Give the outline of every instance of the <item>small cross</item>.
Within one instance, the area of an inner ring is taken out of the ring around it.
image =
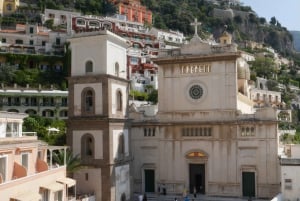
[[[198,23],[197,18],[195,18],[194,22],[189,25],[194,26],[195,26],[195,32],[194,36],[198,36],[198,31],[197,30],[198,26],[202,25],[201,24],[201,22],[199,22]]]

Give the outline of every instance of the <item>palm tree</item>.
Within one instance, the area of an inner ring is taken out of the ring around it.
[[[66,167],[67,175],[71,177],[73,173],[77,171],[82,167],[81,165],[81,161],[79,155],[75,155],[75,157],[69,148],[66,152],[63,150],[59,150],[58,152],[54,152],[53,154],[53,158],[54,162],[55,162],[60,165],[64,165],[64,164],[65,152],[66,154]]]

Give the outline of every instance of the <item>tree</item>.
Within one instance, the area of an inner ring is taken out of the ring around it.
[[[242,24],[243,20],[241,16],[239,15],[238,15],[234,17],[234,22],[238,24]]]
[[[275,26],[277,22],[276,18],[273,16],[270,21],[270,24]]]
[[[268,79],[272,78],[273,75],[277,73],[277,69],[273,59],[272,58],[264,57],[259,57],[261,58],[257,58],[252,64],[251,69],[255,71],[257,76],[259,77],[263,77]]]
[[[144,101],[148,99],[148,94],[144,92],[140,92],[136,90],[131,90],[130,93],[130,95],[134,101],[135,100]]]
[[[44,24],[44,26],[45,26],[50,29],[53,29],[54,20],[52,19],[48,19],[50,20],[46,20]]]
[[[81,160],[78,154],[74,156],[72,152],[68,149],[67,151],[66,149],[66,168],[67,174],[70,178],[71,177],[73,173],[77,171],[82,167],[81,164]],[[64,165],[65,152],[64,150],[60,150],[56,152],[53,152],[53,158],[54,162],[55,162],[60,165]]]
[[[156,104],[158,101],[158,91],[156,90],[152,90],[150,94],[149,93],[147,101],[149,101],[153,103],[154,104]]]
[[[250,13],[249,16],[249,22],[255,24],[259,23],[258,22],[258,18],[256,17],[257,16],[252,13]]]
[[[15,67],[7,64],[3,65],[1,65],[0,68],[0,82],[2,83],[6,83],[8,84],[13,82],[13,79],[15,71]]]
[[[278,83],[274,80],[268,80],[266,83],[266,85],[268,89],[268,90],[273,91],[278,91],[279,90],[278,87]]]
[[[260,25],[261,24],[266,24],[267,21],[266,20],[264,17],[263,17],[259,18]]]
[[[32,115],[24,119],[23,127],[23,131],[28,132],[36,132],[38,137],[42,140],[46,142],[51,145],[61,146],[66,144],[66,138],[65,134],[66,130],[66,125],[65,121],[61,120],[55,120],[48,118],[43,117],[36,115]],[[48,127],[49,128],[52,127],[59,129],[59,132],[49,135]]]

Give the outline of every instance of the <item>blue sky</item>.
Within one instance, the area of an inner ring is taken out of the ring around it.
[[[268,22],[270,21],[271,17],[275,16],[277,20],[281,23],[282,26],[286,27],[289,31],[295,30],[300,31],[300,0],[241,0],[242,4],[243,2],[245,6],[251,6],[253,10],[257,13],[259,17],[265,17]]]

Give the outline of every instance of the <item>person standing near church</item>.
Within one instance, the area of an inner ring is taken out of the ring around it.
[[[190,201],[187,195],[184,200],[185,201]]]
[[[194,185],[193,192],[194,198],[198,197],[197,196],[197,191],[195,186]]]
[[[146,194],[144,194],[143,199],[142,201],[147,201],[147,198]]]

